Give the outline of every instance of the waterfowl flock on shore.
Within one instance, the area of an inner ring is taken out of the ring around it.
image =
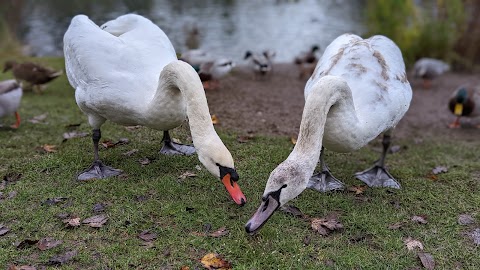
[[[65,73],[70,84],[74,89],[77,105],[86,116],[92,129],[93,163],[76,177],[80,181],[118,176],[122,170],[108,166],[101,161],[98,150],[102,125],[107,121],[126,126],[140,125],[164,132],[163,145],[159,152],[166,155],[191,155],[196,153],[200,162],[215,178],[220,180],[236,205],[244,205],[247,201],[237,182],[239,178],[232,155],[217,134],[212,123],[204,89],[218,89],[220,80],[236,66],[231,59],[216,57],[211,53],[198,49],[187,51],[178,55],[166,34],[153,22],[140,15],[126,14],[99,26],[84,15],[74,16],[64,36]],[[391,134],[410,106],[412,92],[401,51],[393,41],[384,36],[375,36],[365,39],[353,34],[343,34],[331,42],[322,52],[319,46],[313,45],[307,52],[300,52],[293,62],[299,67],[299,79],[309,77],[304,90],[305,103],[297,143],[289,156],[272,171],[266,185],[259,208],[245,226],[245,230],[250,233],[258,231],[279,208],[308,188],[322,192],[343,189],[345,185],[332,174],[325,160],[325,151],[348,152],[360,149],[382,134],[383,150],[379,160],[370,168],[354,175],[369,186],[398,189],[402,186],[386,169],[385,160],[391,141]],[[63,71],[56,71],[31,62],[18,63],[12,60],[5,63],[4,72],[11,70],[16,80],[8,80],[0,83],[0,116],[15,115],[16,123],[11,127],[18,128],[20,121],[18,110],[22,93],[22,81],[38,88],[61,75]],[[462,86],[455,91],[447,104],[457,120],[448,126],[452,128],[460,127],[459,118],[478,116],[480,108],[480,89]],[[253,79],[263,79],[273,72],[275,51],[254,52],[247,49],[244,56],[245,63],[252,71]],[[422,59],[414,66],[414,76],[423,79],[425,88],[431,87],[431,80],[449,70],[449,65],[435,59]],[[188,120],[193,146],[172,142],[169,131]],[[313,173],[319,164],[320,172]]]

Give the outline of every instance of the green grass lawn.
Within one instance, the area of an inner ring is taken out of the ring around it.
[[[249,202],[243,207],[235,205],[219,180],[208,173],[195,156],[162,156],[158,152],[161,146],[162,132],[143,128],[131,130],[107,122],[102,129],[103,140],[117,141],[121,138],[128,138],[130,143],[99,151],[104,163],[125,170],[121,177],[84,182],[75,181],[76,174],[90,165],[93,155],[90,136],[63,141],[62,134],[72,129],[69,125],[82,124],[74,130],[91,133],[85,117],[75,104],[74,92],[63,75],[51,84],[43,95],[25,93],[20,112],[24,122],[18,130],[0,129],[0,177],[22,174],[20,180],[0,187],[3,197],[0,201],[0,223],[11,230],[0,238],[0,268],[4,269],[11,265],[49,266],[51,258],[69,251],[77,251],[74,257],[57,267],[63,269],[179,269],[184,266],[202,270],[201,258],[208,253],[219,253],[237,269],[411,269],[422,266],[416,251],[408,251],[403,241],[409,237],[422,242],[425,252],[433,256],[437,269],[478,269],[480,265],[479,248],[467,234],[479,227],[480,189],[479,142],[450,141],[424,138],[420,143],[412,138],[393,142],[402,149],[386,159],[390,171],[402,184],[402,190],[368,189],[358,195],[348,191],[324,194],[308,190],[291,202],[307,215],[319,218],[336,211],[344,228],[324,237],[311,229],[309,221],[278,211],[257,235],[245,234],[244,225],[257,208],[269,173],[287,156],[293,147],[288,137],[255,137],[246,143],[237,142],[237,135],[217,127],[220,136],[233,155],[240,178],[239,183]],[[341,154],[327,152],[326,157],[332,172],[349,186],[360,185],[360,181],[354,179],[353,173],[369,167],[378,156],[379,140],[355,153]],[[108,215],[108,221],[100,229],[84,225],[68,228],[58,216],[66,214],[84,219],[99,214]],[[43,251],[33,245],[15,247],[24,240],[38,240],[47,237],[63,241],[59,246]],[[224,226],[230,233],[221,237],[201,236],[207,227],[212,232]],[[188,128],[182,127],[173,131],[173,136],[188,143]],[[439,165],[448,166],[448,172],[437,175],[435,180],[426,176]],[[472,225],[460,225],[457,221],[460,214],[467,214],[476,219]],[[148,244],[137,236],[147,229],[158,237]],[[55,68],[63,68],[63,59],[37,59]],[[45,153],[39,149],[45,144],[56,145],[56,153]],[[26,120],[48,112],[42,123],[35,124]],[[426,217],[427,223],[423,225],[410,220],[414,215]],[[185,171],[195,172],[197,177],[177,179]],[[57,204],[49,205],[44,201],[59,197],[67,198]],[[102,213],[96,213],[93,209],[98,202],[106,205]],[[151,164],[141,165],[139,159],[150,158]],[[403,227],[390,230],[390,225],[401,222]],[[1,119],[6,124],[13,123],[13,116]],[[135,154],[127,156],[123,153],[138,148]],[[0,79],[6,79],[11,74],[1,74]]]

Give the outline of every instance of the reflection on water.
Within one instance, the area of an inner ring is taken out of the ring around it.
[[[364,29],[361,22],[362,18],[360,1],[324,0],[267,0],[259,1],[223,0],[170,1],[166,0],[146,0],[140,1],[128,0],[118,1],[76,0],[72,1],[54,0],[15,0],[15,7],[7,13],[15,14],[6,19],[9,26],[23,43],[28,44],[32,55],[40,56],[53,55],[62,55],[63,35],[74,15],[84,13],[99,25],[122,14],[135,12],[151,19],[167,33],[178,53],[190,48],[199,47],[221,56],[230,57],[240,62],[246,50],[258,51],[267,49],[277,51],[276,62],[290,62],[298,52],[309,48],[316,43],[323,48],[338,35],[345,32],[362,33]]]

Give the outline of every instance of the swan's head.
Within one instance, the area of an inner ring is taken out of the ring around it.
[[[12,60],[9,60],[5,62],[4,65],[3,73],[7,72],[8,71],[13,68],[16,64],[16,62]]]
[[[222,142],[215,142],[214,144],[212,141],[206,151],[201,148],[197,148],[198,158],[202,163],[211,174],[219,178],[227,190],[234,201],[238,204],[243,206],[246,202],[246,199],[239,186],[237,182],[239,180],[239,176],[235,168],[233,159],[228,149],[224,146]]]
[[[260,229],[268,220],[278,208],[299,195],[307,186],[309,177],[302,168],[302,165],[296,161],[287,159],[283,162],[275,169],[272,172],[267,182],[265,190],[262,197],[262,201],[259,208],[246,224],[245,228],[248,233],[253,233]]]
[[[103,24],[100,28],[105,31],[109,33],[118,37],[119,36],[136,28],[141,25],[147,23],[151,23],[151,21],[144,17],[139,15],[133,14],[127,14],[118,17],[115,19],[107,22]]]

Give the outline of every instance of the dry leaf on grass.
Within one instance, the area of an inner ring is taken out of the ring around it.
[[[393,230],[402,228],[405,224],[405,222],[398,222],[394,224],[388,226],[389,229]]]
[[[85,137],[89,135],[89,133],[88,132],[72,131],[71,132],[67,132],[63,133],[63,137],[64,141],[69,139]]]
[[[291,137],[290,140],[293,145],[296,145],[297,141],[297,138],[293,137]]]
[[[50,206],[55,205],[62,202],[64,202],[69,198],[63,197],[57,197],[53,198],[48,198],[41,204],[45,204]]]
[[[61,244],[63,242],[60,240],[56,240],[52,238],[48,237],[46,238],[44,238],[38,241],[37,246],[37,248],[43,251],[46,250],[53,248]]]
[[[145,157],[146,158],[142,158],[137,161],[143,166],[145,166],[151,163],[151,160],[149,158]]]
[[[131,156],[139,151],[138,149],[133,149],[124,153],[122,154],[125,156]]]
[[[460,214],[458,218],[458,223],[461,225],[467,225],[472,224],[476,221],[475,220],[471,215],[465,214]]]
[[[97,213],[102,212],[105,210],[106,205],[102,203],[96,203],[93,207],[93,209],[92,207],[93,212]]]
[[[448,168],[445,166],[439,166],[435,167],[433,170],[432,168],[432,173],[435,175],[437,175],[441,173],[445,173],[448,172]]]
[[[90,217],[82,221],[82,223],[91,227],[95,228],[99,228],[103,226],[108,220],[108,218],[106,215],[102,214],[100,215],[98,215]]]
[[[413,216],[412,216],[411,220],[417,223],[422,224],[427,224],[428,222],[426,216],[420,215],[419,216],[415,215]]]
[[[42,123],[47,117],[48,113],[44,113],[44,114],[39,115],[32,118],[28,120],[27,121],[34,124]]]
[[[198,175],[194,173],[189,171],[187,171],[185,172],[181,175],[176,178],[180,179],[184,179],[188,177],[195,177]]]
[[[69,217],[71,218],[67,218],[62,220],[64,224],[68,227],[76,227],[81,225],[80,220],[80,218],[78,217]]]
[[[232,269],[232,264],[229,262],[223,259],[219,254],[214,253],[210,253],[201,258],[201,262],[204,267],[208,269],[228,270]]]
[[[414,248],[418,248],[422,250],[423,250],[423,244],[421,242],[410,237],[404,239],[404,243],[409,251],[416,249]]]
[[[425,268],[429,270],[433,270],[435,266],[435,262],[432,255],[428,253],[419,252],[418,254],[417,254],[420,259],[422,264]]]
[[[308,216],[302,213],[300,209],[293,205],[285,205],[280,207],[280,210],[288,214],[290,214],[296,217],[304,218],[308,218]]]
[[[71,259],[77,255],[77,251],[75,250],[73,251],[69,251],[63,254],[53,256],[49,261],[49,264],[54,265],[62,265],[66,263],[71,260]]]
[[[23,241],[15,243],[15,245],[17,249],[21,249],[37,244],[39,240],[33,239],[24,239]]]
[[[110,140],[105,140],[100,144],[105,148],[112,148],[117,146],[120,145],[128,144],[129,143],[129,139],[127,138],[120,138],[119,141],[115,142],[113,142]]]
[[[332,214],[329,215],[323,218],[316,218],[312,219],[311,224],[312,229],[319,233],[323,236],[325,236],[329,234],[333,231],[342,229],[344,225],[340,223],[337,216]]]
[[[125,129],[129,131],[133,131],[137,129],[139,129],[143,126],[139,125],[135,125],[137,126],[125,126]]]
[[[355,186],[351,186],[346,189],[349,191],[355,193],[355,195],[358,195],[363,193],[368,187],[369,186],[363,185],[353,185]]]
[[[45,145],[41,146],[41,150],[42,150],[46,153],[53,153],[57,151],[56,148],[58,146],[54,145],[44,144]]]
[[[217,237],[221,237],[226,235],[229,234],[229,230],[224,227],[222,227],[218,229],[218,230],[211,233],[207,233],[203,232],[202,233],[196,232],[192,232],[192,235],[199,236],[204,236]]]
[[[216,125],[217,124],[219,123],[218,117],[214,114],[212,115],[211,116],[212,124]]]
[[[190,270],[190,267],[188,266],[183,266],[179,269],[182,270]]]
[[[137,236],[144,241],[149,242],[154,241],[157,237],[157,235],[155,233],[151,232],[148,230],[144,230]]]
[[[21,173],[9,172],[11,173],[7,173],[3,178],[3,180],[7,183],[5,184],[10,184],[18,181],[22,178],[22,174]]]
[[[0,236],[2,236],[6,234],[10,231],[10,229],[2,224],[0,224]]]
[[[241,135],[237,137],[237,142],[242,143],[246,143],[250,141],[250,140],[254,138],[254,136],[252,135]]]
[[[37,269],[33,266],[26,265],[18,266],[14,265],[10,265],[7,269],[8,270],[35,270]]]
[[[477,228],[470,233],[470,237],[471,237],[475,245],[480,245],[480,228]]]

